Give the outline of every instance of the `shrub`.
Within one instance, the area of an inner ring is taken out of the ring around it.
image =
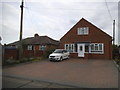
[[[49,56],[55,49],[50,49],[46,50],[46,52],[43,56],[43,58],[48,58]]]
[[[17,60],[13,60],[7,59],[9,60],[5,60],[3,64],[4,65],[8,65],[19,64],[21,62]]]
[[[116,64],[120,65],[120,59],[115,59]]]
[[[117,45],[113,45],[112,55],[113,57],[111,58],[116,59],[120,59],[119,51],[119,47]]]

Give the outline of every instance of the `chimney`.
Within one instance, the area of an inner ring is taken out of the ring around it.
[[[39,36],[36,32],[36,34],[34,34],[34,37],[38,37]]]

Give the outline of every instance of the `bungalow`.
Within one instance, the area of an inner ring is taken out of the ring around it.
[[[82,18],[79,22],[72,27],[60,40],[60,48],[68,50],[70,53],[70,57],[77,58],[94,59],[112,59],[112,37],[88,21],[86,19]]]
[[[32,37],[26,38],[22,40],[23,52],[23,57],[38,57],[42,56],[45,52],[46,54],[46,51],[51,49],[55,49],[59,47],[59,41],[54,40],[51,38],[47,36],[40,36],[37,34],[35,34],[34,37]],[[7,45],[5,45],[4,52],[4,58],[7,59],[11,57],[15,58],[13,59],[18,59],[18,53],[19,41],[17,41],[12,43],[11,43]]]

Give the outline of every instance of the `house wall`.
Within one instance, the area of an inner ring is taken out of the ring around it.
[[[45,50],[54,49],[56,49],[60,46],[58,45],[53,45],[49,44],[48,46],[47,44]],[[41,45],[34,45],[34,50],[36,51],[40,51],[40,48],[39,50],[40,46]]]
[[[27,57],[40,57],[44,55],[45,53],[46,55],[46,51],[51,49],[55,49],[59,47],[60,46],[54,45],[46,45],[46,49],[44,50],[39,50],[39,46],[41,45],[34,45],[34,46],[33,50],[27,50],[27,47],[23,49],[23,57],[29,58]],[[19,56],[19,51],[16,47],[16,49],[4,49],[4,53],[3,57],[6,61],[8,59],[12,59],[17,60]],[[27,46],[27,45],[26,44],[26,46]]]
[[[34,45],[34,50],[39,50],[40,45]]]
[[[49,50],[58,49],[59,47],[59,45],[47,45],[46,49]]]
[[[60,40],[60,48],[64,48],[64,44],[68,44],[78,42],[83,42],[88,41],[86,42],[90,41],[92,43],[103,43],[104,45],[104,53],[103,55],[99,54],[101,55],[97,54],[93,54],[89,55],[89,56],[92,56],[88,58],[106,59],[111,59],[112,57],[112,41],[111,43],[112,38],[107,34],[102,31],[98,28],[87,21],[83,19],[82,20],[72,27]],[[77,35],[77,28],[78,28],[81,27],[89,27],[89,34],[87,35]],[[72,54],[74,58],[75,56],[76,58],[76,55]]]
[[[26,50],[28,49],[24,50],[24,52],[23,53],[25,54],[23,54],[25,58],[26,57],[40,57],[44,55],[44,53],[45,55],[47,50],[55,49],[59,46],[53,45],[46,45],[46,46],[45,50],[40,50],[39,47],[40,49],[40,45],[34,45],[34,46],[33,50]]]
[[[23,57],[41,57],[44,53],[44,51],[38,50],[40,51],[30,50],[24,50],[23,53]]]

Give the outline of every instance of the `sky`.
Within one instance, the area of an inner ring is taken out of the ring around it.
[[[117,21],[116,22],[115,28],[116,32],[116,37],[115,43],[118,44],[118,0],[108,0],[64,0],[24,0],[24,4],[23,21],[23,39],[28,37],[32,37],[37,33],[41,36],[47,35],[48,36],[56,40],[59,40],[82,18],[84,18],[96,26],[101,29],[108,34],[112,36],[113,24],[113,20]],[[21,9],[20,11],[21,0],[1,0],[0,3],[0,35],[2,39],[1,43],[4,44],[6,44],[14,42],[19,40],[20,26],[20,17]]]

